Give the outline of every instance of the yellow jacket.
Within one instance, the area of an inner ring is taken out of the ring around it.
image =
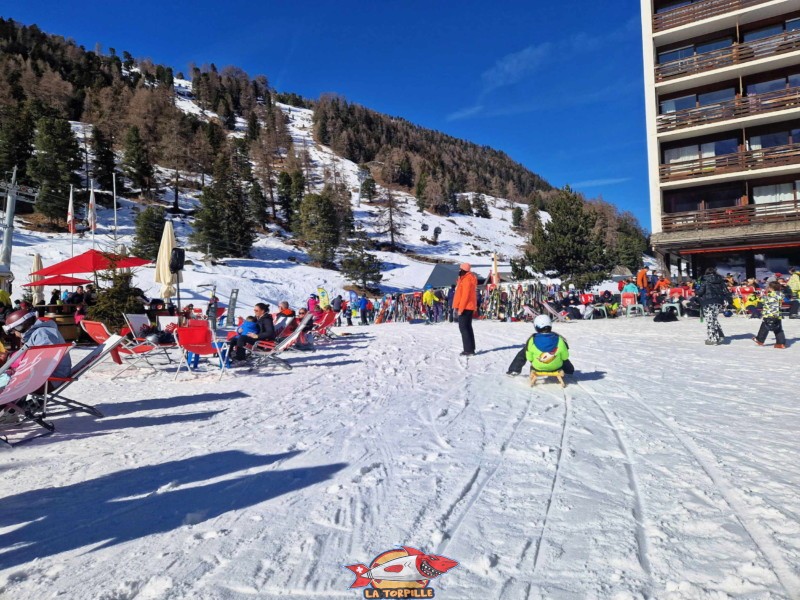
[[[428,289],[423,293],[422,300],[423,305],[430,307],[436,302],[441,302],[436,296],[432,289]]]

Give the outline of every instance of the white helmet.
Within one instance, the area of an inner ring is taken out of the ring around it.
[[[546,315],[537,315],[534,320],[534,326],[537,331],[540,331],[544,329],[552,326],[552,322],[550,318]]]

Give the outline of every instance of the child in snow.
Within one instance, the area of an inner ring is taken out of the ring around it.
[[[508,369],[507,375],[512,376],[519,375],[526,361],[531,363],[532,370],[539,372],[551,372],[563,370],[565,374],[573,374],[575,370],[569,359],[569,348],[564,338],[558,334],[552,332],[552,320],[546,315],[538,315],[534,320],[535,333],[529,338],[525,345],[517,354]]]
[[[240,326],[236,328],[237,335],[242,335],[246,336],[251,333],[258,334],[259,332],[256,316],[250,316],[246,317],[244,321]]]
[[[778,282],[773,281],[768,284],[768,292],[764,298],[763,305],[763,319],[757,336],[752,338],[757,345],[763,346],[769,332],[771,331],[775,334],[776,342],[773,348],[780,349],[784,349],[786,340],[782,325],[780,310],[782,301],[781,286]]]

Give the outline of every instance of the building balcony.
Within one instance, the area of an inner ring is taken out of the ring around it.
[[[796,200],[763,204],[752,204],[740,206],[666,214],[662,215],[662,232],[666,233],[682,231],[694,231],[751,226],[761,228],[761,226],[773,226],[779,223],[796,222],[800,223],[800,201]]]
[[[677,181],[693,180],[728,174],[734,174],[746,176],[748,171],[785,167],[800,166],[800,143],[785,145],[740,152],[731,154],[707,157],[661,165],[659,167],[659,176],[662,183]]]
[[[782,55],[800,50],[800,30],[793,30],[751,42],[735,43],[728,47],[661,64],[655,66],[655,78],[656,84],[674,79],[681,78],[702,73]]]
[[[774,3],[769,0],[705,0],[653,15],[652,28],[653,32],[657,33],[667,30],[691,24],[755,6]]]
[[[657,117],[657,132],[660,134],[750,117],[794,109],[800,110],[800,88],[790,88],[772,92],[742,97],[716,104],[663,114]]]

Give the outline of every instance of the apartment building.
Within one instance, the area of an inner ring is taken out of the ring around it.
[[[653,246],[668,262],[693,275],[708,266],[745,272],[749,276],[759,276],[768,271],[785,273],[789,266],[800,265],[800,0],[641,0],[649,180]]]

